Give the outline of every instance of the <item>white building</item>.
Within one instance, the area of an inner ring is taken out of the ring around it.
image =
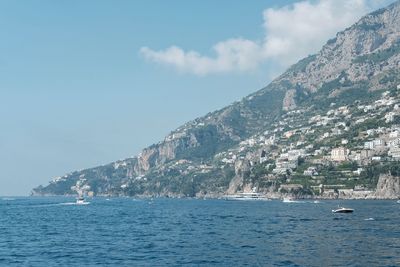
[[[368,136],[371,136],[375,134],[375,129],[369,129],[366,131]]]
[[[374,147],[374,142],[372,141],[368,141],[364,143],[364,149],[373,149]]]
[[[393,122],[397,113],[393,112],[388,112],[388,114],[387,112],[385,116],[384,116],[386,123]]]
[[[318,173],[316,167],[308,167],[308,169],[303,172],[303,175],[308,176],[314,176],[318,175]]]
[[[391,147],[388,153],[388,155],[395,159],[400,159],[400,148],[398,147]]]
[[[275,140],[276,140],[275,134],[271,136],[267,139],[266,139],[264,143],[266,144],[264,145],[273,145],[275,144]]]
[[[343,147],[340,147],[332,149],[331,154],[331,160],[336,161],[346,161],[349,154],[349,150],[347,148]]]
[[[382,139],[374,139],[373,141],[374,147],[384,146],[385,145],[385,141]]]
[[[389,138],[395,138],[399,137],[399,133],[396,129],[396,131],[394,131],[389,134]]]
[[[288,151],[288,157],[287,157],[289,161],[297,161],[299,157],[301,157],[305,156],[305,153],[303,149],[299,149],[295,150],[292,150]]]
[[[400,144],[400,138],[396,138],[388,142],[389,147],[398,147]]]

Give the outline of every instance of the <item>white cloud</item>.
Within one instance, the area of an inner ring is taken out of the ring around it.
[[[147,47],[142,47],[140,51],[146,58],[154,62],[167,64],[175,66],[179,70],[194,73],[200,75],[217,72],[226,72],[236,70],[242,71],[256,68],[262,60],[260,56],[262,49],[258,44],[252,41],[243,39],[231,39],[226,41],[218,43],[212,47],[217,56],[214,58],[203,56],[194,51],[190,51],[186,52],[182,49],[176,46],[171,47],[161,51],[154,51]]]
[[[173,66],[180,71],[203,75],[214,73],[237,71],[247,71],[256,69],[262,62],[271,61],[285,68],[303,57],[316,52],[328,39],[334,37],[337,32],[349,26],[358,20],[361,16],[378,7],[387,4],[388,0],[325,0],[313,1],[309,0],[278,8],[267,8],[263,13],[265,36],[263,40],[257,41],[242,39],[231,39],[219,42],[213,46],[214,57],[205,56],[195,51],[185,51],[180,47],[172,46],[164,50],[156,51],[146,47],[140,48],[140,53],[147,59],[154,62]]]

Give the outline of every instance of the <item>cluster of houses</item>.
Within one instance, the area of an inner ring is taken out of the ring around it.
[[[275,174],[290,174],[293,170],[297,168],[298,164],[298,159],[305,156],[306,154],[304,149],[293,149],[281,154],[280,155],[276,160],[275,163],[275,168],[271,171]]]
[[[336,162],[347,161],[355,161],[361,165],[367,165],[374,161],[391,161],[400,160],[400,127],[396,126],[393,126],[389,128],[385,128],[381,127],[377,129],[370,129],[366,131],[366,138],[364,143],[362,147],[357,147],[352,151],[344,146],[332,149],[331,154],[331,160]]]
[[[331,108],[323,115],[306,116],[307,110],[295,110],[287,112],[280,121],[274,123],[270,129],[259,135],[250,138],[241,142],[238,148],[219,155],[223,163],[232,164],[238,159],[249,159],[252,164],[268,162],[266,168],[273,170],[271,175],[281,175],[292,174],[298,169],[299,159],[309,163],[307,168],[302,170],[302,176],[319,176],[318,165],[332,164],[336,165],[345,162],[356,162],[360,167],[350,174],[359,175],[363,171],[363,167],[375,162],[400,160],[400,125],[396,125],[396,120],[400,115],[400,102],[398,98],[390,95],[389,90],[382,94],[381,98],[372,103],[365,104],[357,103],[356,105],[335,107],[335,103],[331,103]],[[354,127],[360,126],[371,118],[382,122],[385,127],[375,127],[359,132],[359,136],[352,138],[346,135]],[[314,142],[306,139],[308,135],[316,135]],[[330,140],[337,140],[334,145],[324,145]],[[295,135],[300,137],[294,139]]]

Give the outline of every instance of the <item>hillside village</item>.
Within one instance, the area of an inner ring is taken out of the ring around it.
[[[280,198],[286,195],[291,195],[296,197],[331,198],[394,198],[393,194],[376,195],[376,190],[379,178],[387,174],[400,175],[400,85],[389,90],[382,90],[370,93],[370,99],[358,100],[352,104],[342,105],[332,102],[326,107],[311,105],[306,108],[296,108],[284,113],[263,132],[246,139],[226,151],[218,153],[211,159],[200,162],[187,158],[169,161],[147,173],[136,175],[134,168],[135,158],[122,160],[98,168],[78,171],[53,179],[48,187],[53,193],[74,194],[69,189],[77,179],[88,179],[89,184],[92,177],[100,176],[104,185],[90,187],[98,189],[91,195],[121,195],[183,197],[220,197],[224,195],[255,190],[272,198]],[[203,122],[192,121],[173,132],[165,138],[171,141],[187,136],[190,128],[203,127]],[[212,183],[203,183],[208,179],[213,179]],[[106,173],[113,173],[111,177]]]
[[[310,187],[316,195],[331,197],[339,195],[364,198],[372,195],[377,182],[377,175],[371,179],[371,173],[366,174],[372,166],[395,165],[400,159],[400,84],[395,89],[383,92],[380,98],[372,103],[359,101],[351,105],[339,106],[334,103],[330,105],[329,109],[324,115],[306,116],[313,110],[295,109],[286,113],[281,120],[272,125],[275,129],[242,141],[238,147],[227,152],[219,154],[215,157],[224,164],[234,164],[238,159],[248,160],[251,167],[257,168],[262,176],[257,179],[262,184],[266,184],[276,181],[285,181],[279,188],[279,192],[295,192]],[[370,179],[363,179],[368,175]]]

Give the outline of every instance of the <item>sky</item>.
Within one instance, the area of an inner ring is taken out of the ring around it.
[[[68,1],[54,0],[28,1],[0,0],[0,145],[0,196],[28,196],[32,188],[41,184],[46,185],[52,178],[73,171],[96,166],[136,155],[144,148],[163,139],[169,132],[190,120],[230,104],[263,87],[297,60],[317,52],[326,41],[358,20],[362,15],[393,2],[389,0],[254,0],[250,1],[212,0],[193,1],[175,0],[130,1],[126,0],[74,0]]]

